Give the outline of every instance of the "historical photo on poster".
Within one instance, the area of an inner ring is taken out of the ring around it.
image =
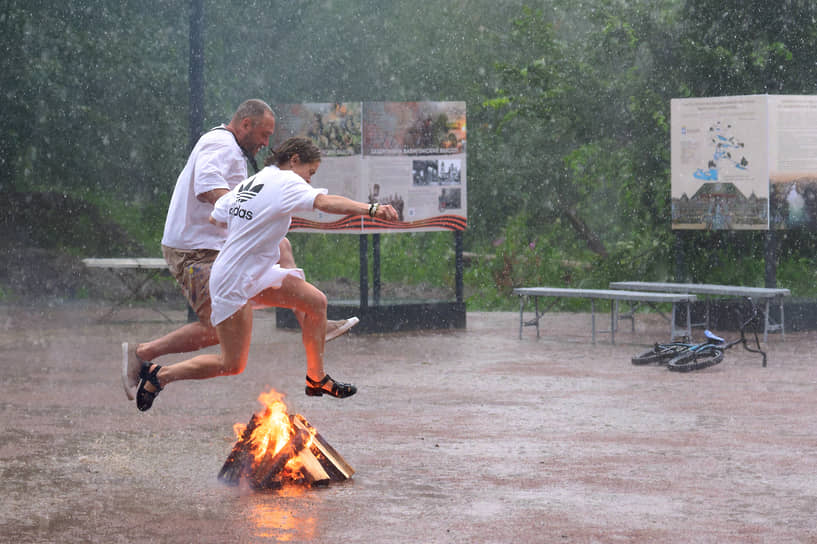
[[[348,103],[312,103],[279,105],[274,108],[276,117],[276,128],[273,136],[274,146],[293,136],[303,136],[311,138],[321,150],[323,156],[339,156],[360,155],[362,139],[361,127],[362,115],[362,105],[358,101]]]
[[[364,155],[434,155],[464,153],[466,138],[466,110],[464,102],[375,102],[364,104]]]
[[[373,232],[463,230],[467,223],[466,144],[466,108],[464,102],[377,102],[371,103],[307,104],[279,105],[272,108],[278,116],[274,140],[275,145],[292,136],[310,137],[321,148],[323,157],[320,168],[312,180],[313,186],[326,188],[329,192],[364,202],[393,205],[400,219],[396,224],[377,221],[367,217],[343,218],[316,211],[293,218],[291,229],[324,232]]]
[[[381,204],[387,204],[392,205],[397,212],[399,221],[405,221],[405,217],[404,213],[405,203],[402,193],[397,189],[393,190],[393,192],[386,193],[385,191],[381,191],[381,184],[376,182],[369,185],[372,186],[366,201],[372,204],[376,203]]]
[[[418,186],[427,186],[433,184],[438,183],[438,160],[412,160],[412,171],[413,185]]]
[[[441,190],[439,201],[439,212],[443,212],[450,209],[457,209],[461,208],[461,197],[462,193],[460,188],[445,188]]]
[[[413,184],[416,186],[443,185],[460,184],[461,180],[461,168],[459,160],[412,160],[412,170]]]
[[[817,228],[817,96],[780,95],[768,97],[769,101],[770,211],[770,228],[777,229],[804,228],[813,229]]]
[[[674,229],[705,229],[710,230],[733,229],[767,229],[769,222],[768,154],[766,145],[767,125],[767,105],[765,96],[738,96],[732,97],[677,99],[671,101],[672,225]]]
[[[322,159],[320,168],[312,180],[313,186],[325,188],[331,193],[362,201],[359,188],[364,172],[360,158],[362,138],[361,134],[362,106],[358,101],[350,103],[325,103],[279,104],[272,106],[276,119],[276,127],[270,144],[273,149],[290,137],[309,137],[321,150]],[[320,222],[334,221],[339,217],[317,211],[307,215],[309,220]]]
[[[443,159],[439,161],[438,175],[440,184],[445,185],[457,185],[461,183],[461,161],[458,159],[447,160],[449,159]]]

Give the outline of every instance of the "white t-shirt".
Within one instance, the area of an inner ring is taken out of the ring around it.
[[[212,303],[211,321],[215,325],[232,315],[257,294],[270,287],[277,288],[288,274],[294,274],[304,279],[303,271],[299,269],[283,269],[278,264],[280,257],[279,244],[288,231],[293,213],[313,211],[316,195],[328,193],[326,189],[315,189],[292,170],[281,170],[275,166],[268,166],[256,175],[241,183],[217,201],[212,213],[214,220],[228,224],[226,241],[211,269],[210,282],[210,292]]]
[[[213,225],[207,221],[213,208],[209,202],[201,202],[197,197],[202,194],[215,189],[231,189],[247,177],[246,159],[233,134],[227,130],[213,130],[206,133],[199,139],[189,157],[185,167],[179,176],[171,199],[163,235],[162,244],[169,247],[183,250],[206,249],[221,250],[227,233],[221,228]]]

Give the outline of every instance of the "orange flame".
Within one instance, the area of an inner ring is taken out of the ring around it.
[[[263,413],[256,413],[256,425],[248,439],[251,444],[250,450],[253,456],[254,464],[261,463],[267,455],[275,455],[291,440],[299,428],[306,428],[310,436],[302,451],[308,451],[311,446],[317,432],[301,415],[289,416],[282,394],[272,389],[259,395],[258,399],[264,407]],[[297,454],[287,462],[281,474],[284,480],[299,480],[304,476],[300,473],[305,466]],[[245,440],[244,436],[247,426],[237,422],[233,427],[237,440]],[[298,427],[293,423],[293,419],[297,419]]]
[[[287,412],[287,408],[283,400],[283,395],[272,389],[268,392],[260,394],[258,399],[265,407],[265,412],[260,418],[260,422],[251,435],[251,439],[254,445],[253,452],[256,461],[261,460],[270,448],[273,455],[286,445],[294,432]]]

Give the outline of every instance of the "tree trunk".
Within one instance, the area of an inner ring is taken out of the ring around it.
[[[569,208],[565,208],[564,213],[573,228],[586,243],[590,250],[605,258],[608,257],[608,253],[603,243],[598,237],[578,215],[575,209]]]

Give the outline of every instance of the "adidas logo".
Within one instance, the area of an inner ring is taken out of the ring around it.
[[[263,184],[259,184],[252,186],[253,181],[254,177],[248,180],[245,184],[238,187],[237,195],[236,199],[238,203],[243,203],[258,195],[262,189],[264,185]]]

